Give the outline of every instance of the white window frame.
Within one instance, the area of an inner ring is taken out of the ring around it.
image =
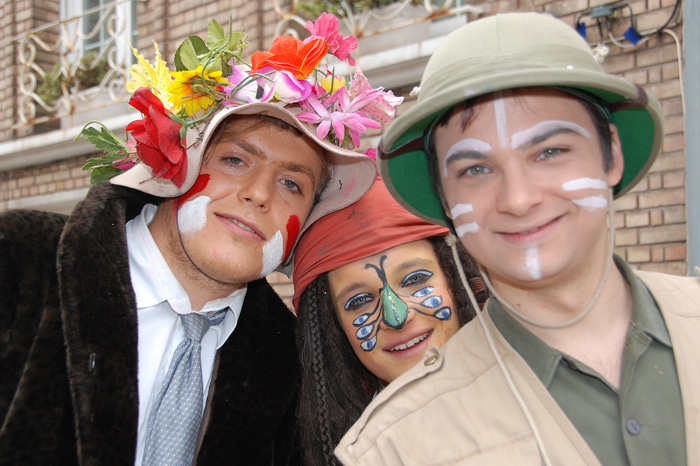
[[[118,63],[132,64],[133,58],[129,44],[133,42],[135,35],[135,6],[133,0],[97,0],[103,12],[114,8],[117,16],[117,30],[122,30],[116,41]],[[71,45],[76,52],[75,58],[78,59],[86,54],[90,50],[100,50],[102,46],[108,42],[111,38],[101,41],[97,47],[92,47],[87,50],[86,40],[82,37],[91,32],[85,30],[86,24],[85,16],[78,21],[68,25],[70,37],[76,37],[75,43]],[[65,20],[83,15],[88,11],[95,9],[95,7],[87,8],[85,4],[91,0],[61,0],[61,19]],[[101,27],[107,28],[107,21]],[[80,34],[76,31],[79,26]]]

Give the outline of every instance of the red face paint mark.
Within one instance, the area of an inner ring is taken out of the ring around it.
[[[287,244],[285,250],[284,257],[283,261],[289,256],[299,234],[301,225],[297,215],[290,216],[286,227],[288,235],[287,238]]]
[[[183,194],[178,198],[178,204],[181,206],[189,199],[196,194],[204,190],[208,184],[210,180],[210,174],[203,174],[198,177],[196,181],[190,190]]]

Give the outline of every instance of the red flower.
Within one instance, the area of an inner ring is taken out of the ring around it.
[[[293,74],[298,79],[305,80],[312,71],[321,61],[328,51],[328,43],[323,39],[314,39],[305,44],[297,38],[286,36],[278,36],[273,42],[272,46],[268,52],[262,51],[253,53],[251,57],[252,67],[252,71],[256,72],[267,65],[279,71],[287,71]]]
[[[140,160],[151,168],[154,176],[171,180],[178,188],[182,187],[187,175],[187,154],[185,148],[185,141],[180,139],[180,130],[182,125],[170,118],[171,113],[165,109],[160,100],[147,88],[139,88],[130,99],[129,104],[138,110],[144,115],[143,119],[131,122],[126,129],[136,141],[136,150]]]

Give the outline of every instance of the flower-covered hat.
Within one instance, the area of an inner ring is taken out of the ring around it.
[[[308,217],[299,235],[318,218],[352,204],[369,190],[376,177],[376,164],[371,158],[354,151],[360,145],[360,135],[370,128],[377,129],[394,117],[394,109],[403,99],[381,89],[373,89],[358,67],[350,80],[335,74],[325,58],[329,53],[350,65],[356,65],[351,53],[357,46],[357,39],[351,36],[345,37],[338,32],[339,21],[335,16],[324,13],[315,23],[306,23],[311,36],[303,41],[293,37],[277,36],[269,51],[253,52],[248,63],[243,57],[247,37],[241,32],[225,32],[216,20],[210,20],[206,40],[191,35],[178,47],[174,59],[176,71],[171,71],[161,58],[157,45],[154,63],[148,61],[134,49],[138,62],[129,69],[132,78],[126,86],[133,95],[129,103],[144,116],[126,126],[127,142],[118,138],[98,122],[91,122],[81,131],[85,138],[106,153],[101,157],[89,160],[84,169],[91,169],[91,183],[105,180],[161,197],[176,197],[185,193],[193,186],[198,176],[205,148],[217,127],[231,115],[264,115],[284,121],[310,138],[325,151],[332,177]]]

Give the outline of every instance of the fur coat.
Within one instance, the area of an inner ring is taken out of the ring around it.
[[[26,211],[9,211],[0,215],[0,447],[0,465],[134,465],[138,412],[137,353],[137,322],[135,297],[130,278],[124,223],[138,214],[145,203],[159,200],[126,188],[105,183],[97,184],[69,218],[56,214]],[[299,372],[294,339],[295,319],[265,280],[250,282],[236,330],[218,352],[195,464],[278,465],[297,461],[295,417]]]

